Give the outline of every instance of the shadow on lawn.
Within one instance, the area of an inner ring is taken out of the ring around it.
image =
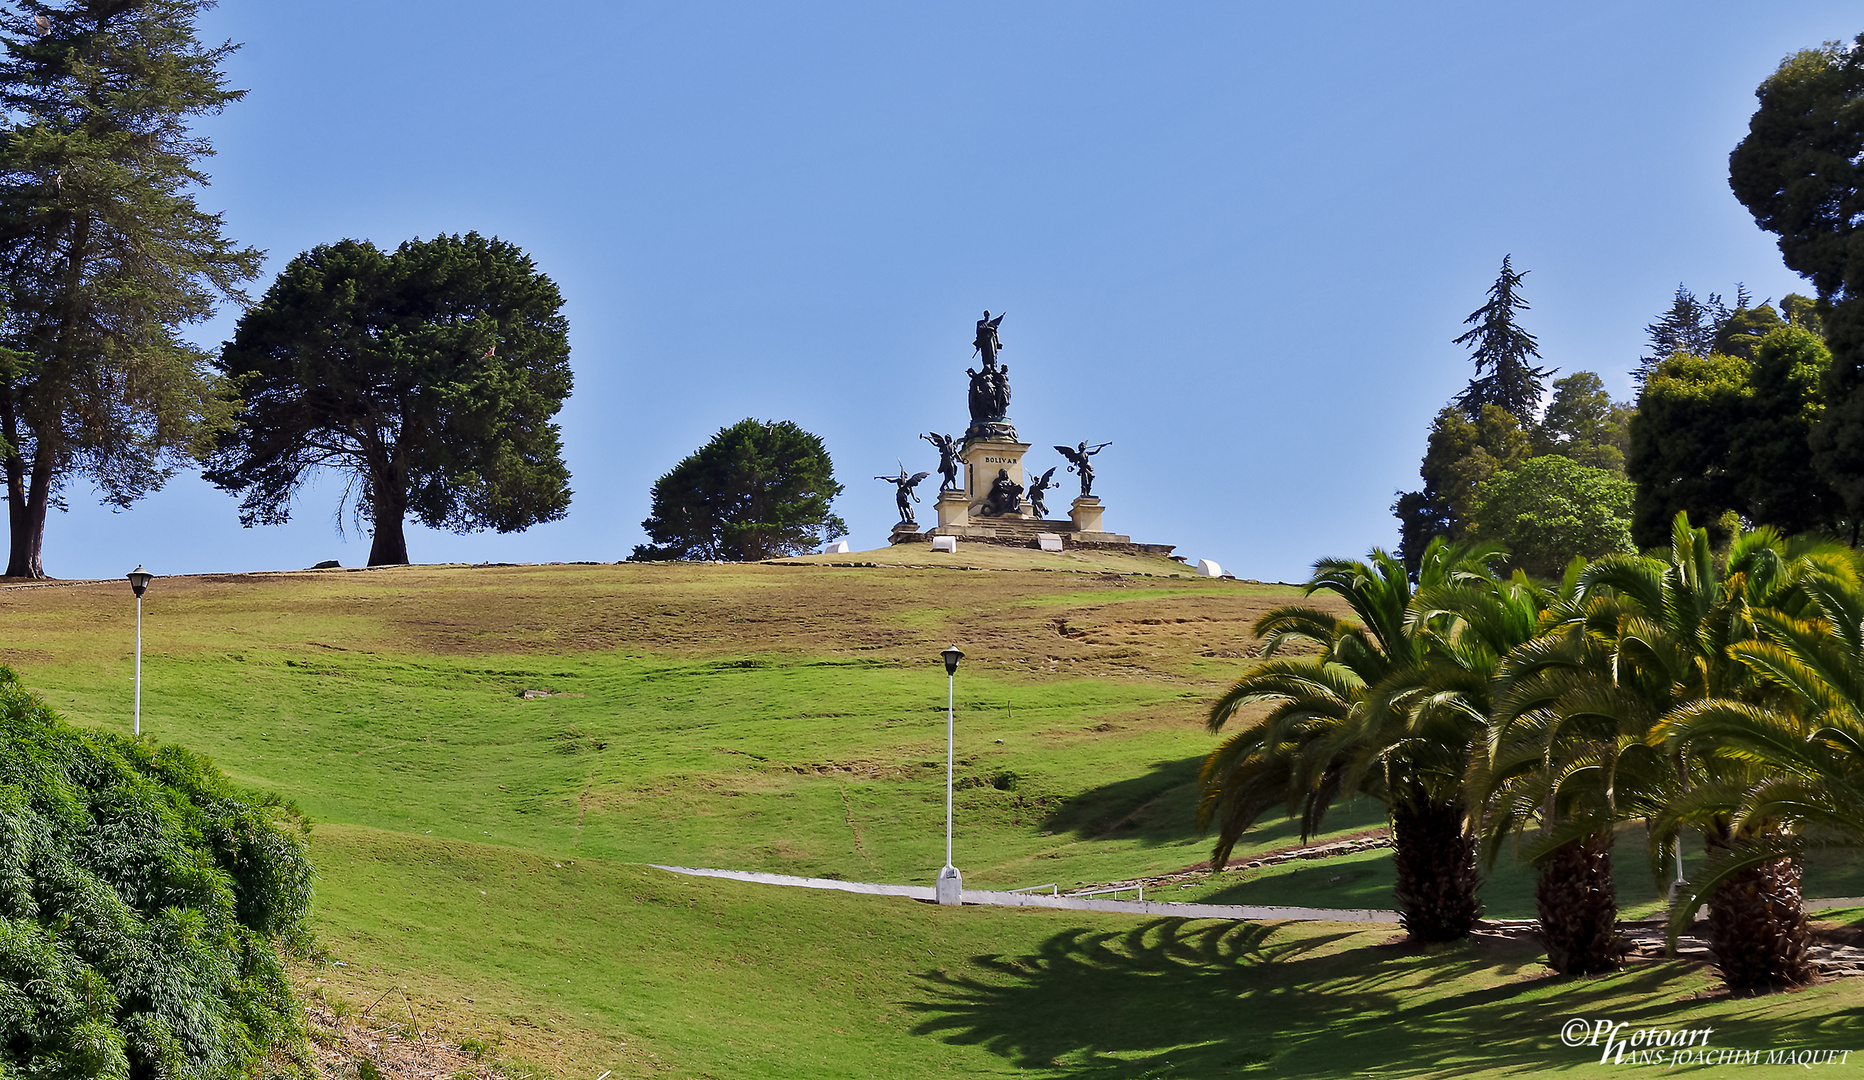
[[[1104,784],[1067,798],[1043,823],[1043,828],[1058,833],[1070,833],[1079,839],[1137,839],[1152,843],[1178,842],[1190,835],[1196,800],[1195,783],[1202,758],[1194,757],[1180,760],[1152,762],[1145,774]]]
[[[1042,823],[1042,828],[1057,833],[1068,833],[1080,840],[1135,840],[1152,845],[1178,843],[1196,835],[1194,824],[1198,796],[1196,780],[1204,757],[1200,756],[1152,762],[1145,773],[1093,787],[1067,798]],[[1296,845],[1301,842],[1298,821],[1270,813],[1250,829],[1237,852]],[[1327,830],[1355,830],[1382,825],[1386,821],[1382,807],[1373,799],[1342,800],[1331,809],[1325,822]]]
[[[1608,1017],[1638,1027],[1683,1027],[1702,1005],[1686,992],[1703,985],[1683,963],[1650,964],[1603,978],[1561,980],[1547,972],[1533,943],[1475,944],[1425,952],[1402,944],[1327,947],[1358,932],[1319,933],[1275,944],[1276,929],[1259,925],[1161,919],[1124,933],[1071,930],[1054,935],[1035,955],[973,957],[980,974],[925,973],[926,999],[906,1006],[926,1016],[914,1031],[953,1043],[981,1045],[1018,1067],[1095,1080],[1151,1076],[1228,1078],[1255,1065],[1274,1077],[1331,1077],[1371,1070],[1392,1074],[1473,1075],[1562,1069],[1594,1062],[1599,1051],[1560,1045],[1560,1025],[1572,1017]],[[1756,999],[1746,1018],[1717,1011],[1717,1046],[1778,1046],[1779,1024],[1766,1019],[1767,999]],[[1835,1030],[1829,1017],[1810,1018],[1803,1035]],[[1857,1011],[1844,1009],[1844,1024],[1856,1022]]]

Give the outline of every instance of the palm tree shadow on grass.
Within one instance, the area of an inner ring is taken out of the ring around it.
[[[1107,783],[1069,797],[1044,820],[1043,829],[1058,833],[1070,833],[1079,839],[1135,839],[1154,844],[1179,842],[1191,836],[1196,800],[1195,785],[1202,757],[1191,757],[1180,760],[1152,762],[1145,774]]]
[[[1375,1069],[1388,1075],[1473,1075],[1544,1071],[1595,1062],[1599,1050],[1565,1047],[1559,1040],[1560,1025],[1573,1017],[1607,1017],[1639,1027],[1683,1027],[1695,1006],[1681,982],[1689,967],[1673,961],[1587,979],[1559,979],[1541,966],[1539,947],[1531,942],[1470,945],[1425,951],[1398,944],[1329,949],[1355,931],[1292,934],[1259,924],[1159,919],[1122,933],[1072,929],[1056,934],[1031,956],[975,956],[976,974],[922,973],[927,997],[904,1007],[925,1016],[914,1033],[983,1047],[1017,1067],[1090,1080],[1159,1076],[1225,1078],[1256,1068],[1275,1077],[1334,1077]],[[1715,1046],[1779,1046],[1781,1029],[1755,1009],[1748,1020],[1717,1012]],[[1808,1019],[1804,1036],[1841,1030],[1864,1010],[1847,1010],[1837,1026],[1830,1015]]]
[[[1193,824],[1198,797],[1197,780],[1204,758],[1200,755],[1182,759],[1151,762],[1145,774],[1110,782],[1069,797],[1044,820],[1041,828],[1056,833],[1069,833],[1081,840],[1131,839],[1153,846],[1183,842],[1197,835]],[[1292,846],[1301,843],[1298,819],[1275,816],[1252,826],[1238,852],[1271,847]],[[1381,825],[1386,821],[1383,809],[1374,799],[1342,799],[1329,815],[1329,829],[1357,829]]]

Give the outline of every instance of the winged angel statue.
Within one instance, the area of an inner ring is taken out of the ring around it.
[[[1058,467],[1051,467],[1029,486],[1026,495],[1038,519],[1046,518],[1048,513],[1044,499],[1045,493],[1055,485],[1053,478]]]
[[[1112,444],[1108,442],[1091,447],[1083,440],[1077,448],[1057,444],[1054,448],[1071,463],[1067,470],[1071,472],[1078,472],[1081,482],[1081,497],[1090,497],[1094,471],[1090,461],[1091,457]]]
[[[913,489],[931,473],[924,470],[916,474],[909,475],[902,465],[898,477],[886,476],[875,476],[875,478],[896,485],[896,499],[900,515],[900,524],[917,525],[911,504],[920,501]]]

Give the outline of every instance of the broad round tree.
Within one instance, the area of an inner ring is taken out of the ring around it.
[[[406,242],[391,253],[352,239],[314,249],[291,261],[258,305],[246,314],[218,363],[244,400],[241,424],[220,439],[205,474],[212,483],[244,495],[240,510],[243,525],[283,523],[306,474],[326,468],[348,473],[357,512],[373,523],[370,565],[407,563],[404,519],[451,531],[517,531],[565,516],[571,495],[554,417],[572,388],[567,330],[558,289],[516,245],[473,233]]]
[[[1630,529],[1634,485],[1619,473],[1578,464],[1561,455],[1543,455],[1492,475],[1478,489],[1472,532],[1477,539],[1500,544],[1510,551],[1510,564],[1542,579],[1555,579],[1575,556],[1590,558],[1610,553],[1634,554]]]
[[[653,487],[651,516],[642,524],[653,544],[636,546],[631,559],[659,561],[685,559],[748,561],[806,552],[846,534],[846,525],[829,507],[843,487],[832,476],[832,462],[820,438],[787,421],[771,422],[748,419],[718,432],[713,439],[658,480]]]

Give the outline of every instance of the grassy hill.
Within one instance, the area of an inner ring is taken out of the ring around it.
[[[1471,1023],[1569,1006],[1519,946],[1422,957],[1383,946],[1391,932],[1302,925],[1273,931],[1070,913],[965,909],[678,878],[633,864],[645,861],[928,884],[942,860],[945,681],[938,650],[959,644],[957,861],[975,888],[1104,881],[1178,870],[1202,860],[1208,844],[1189,830],[1195,765],[1212,742],[1201,723],[1210,698],[1248,662],[1254,618],[1297,594],[1289,587],[1194,578],[1169,560],[967,547],[957,560],[915,549],[755,565],[436,567],[157,579],[145,602],[144,731],[206,752],[239,781],[292,797],[317,822],[318,930],[334,962],[304,969],[304,988],[355,1009],[401,1007],[413,1028],[438,1029],[571,1076],[898,1076],[1040,1072],[1066,1076],[1227,1075],[1257,1063],[1276,1075],[1352,1071],[1352,1040],[1393,1039],[1388,1017],[1417,996],[1456,1002]],[[134,605],[121,581],[0,589],[0,659],[71,720],[128,729]],[[1377,854],[1223,878],[1181,895],[1239,901],[1388,907],[1387,859]],[[1708,979],[1671,964],[1652,1003],[1653,967],[1573,989],[1589,1006],[1682,1017]],[[1535,1063],[1555,1032],[1516,1028],[1512,1050],[1444,1047],[1465,1020],[1439,1017],[1406,1045],[1422,1071],[1467,1071],[1483,1060]],[[1506,871],[1489,888],[1493,914],[1532,914],[1526,877]],[[1793,997],[1853,1010],[1862,996],[1834,983]],[[1238,855],[1295,842],[1279,822],[1239,846]],[[1328,821],[1340,833],[1378,824],[1364,804]],[[1293,1000],[1302,982],[1335,988],[1325,1008]],[[1742,1013],[1772,1024],[1793,1011],[1765,1004]]]

